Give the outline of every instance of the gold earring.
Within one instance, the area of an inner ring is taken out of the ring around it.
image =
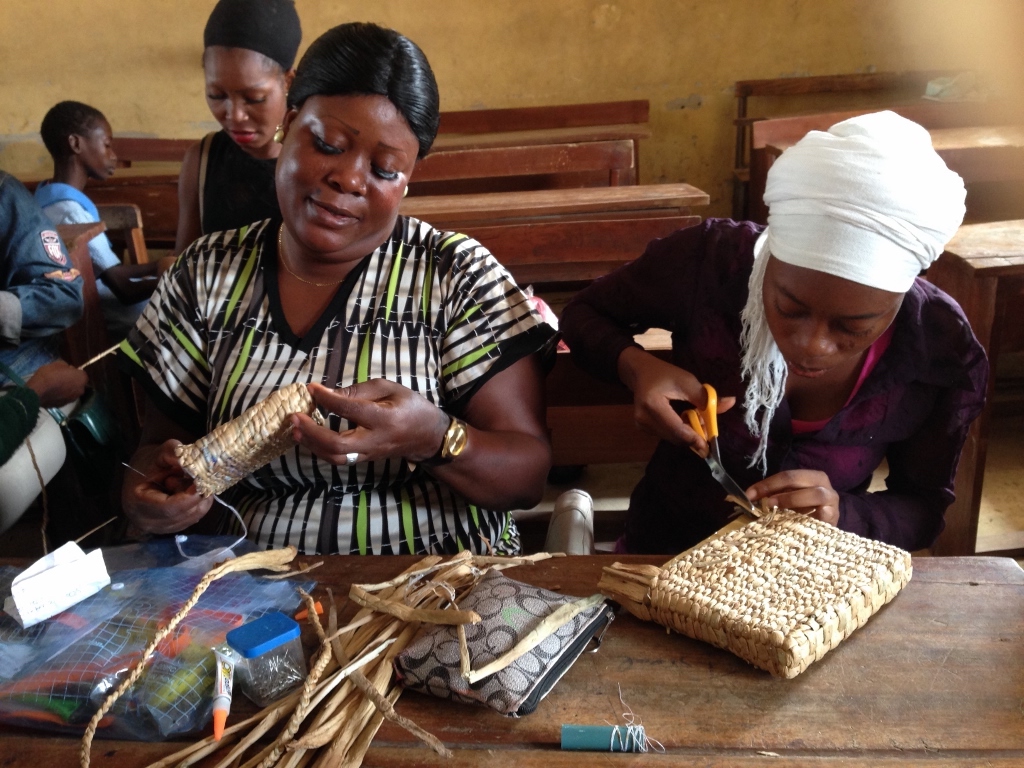
[[[403,198],[407,196],[408,194],[408,186],[406,186],[403,191]]]
[[[277,143],[282,143],[285,135],[283,125],[278,125],[276,130],[273,136],[273,141]]]

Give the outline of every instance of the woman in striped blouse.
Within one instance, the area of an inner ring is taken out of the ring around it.
[[[439,121],[437,86],[422,50],[398,33],[369,24],[345,24],[330,30],[314,42],[300,63],[289,96],[276,179],[282,218],[205,236],[192,245],[166,275],[144,315],[122,347],[121,364],[140,381],[152,402],[133,466],[145,475],[128,474],[123,490],[124,509],[137,530],[163,533],[181,531],[207,515],[215,500],[199,498],[173,455],[178,441],[190,442],[293,381],[305,382],[328,422],[323,428],[304,415],[291,417],[296,448],[224,493],[224,500],[242,513],[252,539],[266,548],[294,544],[304,553],[406,553],[472,551],[518,552],[520,540],[509,511],[538,502],[551,459],[545,428],[540,354],[553,337],[504,268],[476,241],[397,213],[415,164],[430,149]]]

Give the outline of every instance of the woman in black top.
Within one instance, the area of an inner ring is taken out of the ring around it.
[[[293,65],[301,37],[300,23],[292,0],[220,0],[211,14],[204,31],[203,61],[207,103],[224,130],[207,136],[186,152],[179,179],[179,214],[175,250],[179,253],[202,234],[237,228],[278,214],[273,173],[281,145],[273,139],[286,111],[285,97],[294,76]]]

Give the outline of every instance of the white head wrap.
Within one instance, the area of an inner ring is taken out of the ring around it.
[[[930,136],[924,128],[888,110],[855,117],[832,126],[827,132],[812,131],[778,158],[768,173],[764,200],[769,207],[767,249],[779,260],[900,294],[908,290],[917,275],[938,257],[963,220],[965,191],[962,179],[948,168],[932,147]]]
[[[933,149],[926,129],[888,110],[856,117],[834,125],[826,132],[812,131],[781,155],[768,172],[764,201],[769,205],[768,227],[756,243],[747,303],[742,313],[742,375],[747,384],[744,402],[746,425],[761,442],[750,462],[767,472],[766,450],[769,424],[784,396],[788,367],[765,321],[762,286],[769,254],[789,264],[812,269],[895,293],[906,293],[919,273],[938,257],[963,220],[965,191],[962,179],[949,169]]]

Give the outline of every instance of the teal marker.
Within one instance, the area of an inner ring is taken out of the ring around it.
[[[646,752],[647,748],[645,732],[642,725],[626,726],[594,725],[563,725],[561,727],[561,749],[577,751],[636,752]]]

